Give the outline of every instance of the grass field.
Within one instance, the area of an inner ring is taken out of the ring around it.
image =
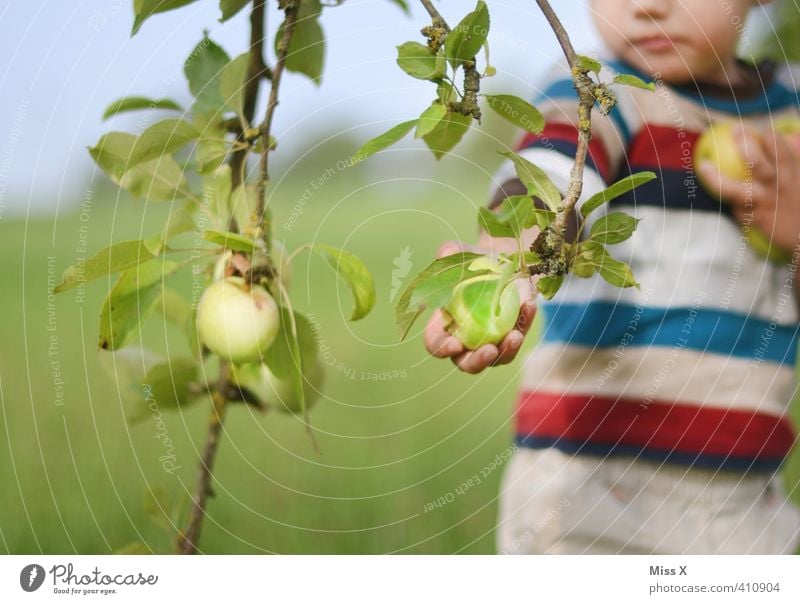
[[[520,362],[475,376],[462,375],[449,363],[426,356],[417,325],[408,341],[399,344],[390,302],[393,262],[408,245],[413,274],[429,262],[442,238],[474,239],[476,231],[473,204],[485,202],[485,184],[477,177],[457,190],[430,182],[397,184],[389,181],[352,192],[333,180],[297,210],[303,187],[288,187],[274,207],[278,238],[285,238],[290,248],[309,239],[344,246],[361,256],[376,277],[378,301],[374,312],[362,322],[349,323],[350,297],[323,261],[303,255],[294,270],[293,298],[298,309],[314,314],[335,365],[327,373],[326,398],[311,414],[322,454],[316,454],[300,420],[282,415],[258,415],[246,407],[233,408],[227,419],[216,469],[217,481],[202,539],[202,550],[214,553],[492,553],[500,469],[483,471],[511,445],[510,417]],[[152,420],[129,426],[115,383],[104,370],[96,348],[97,314],[109,284],[103,280],[88,286],[82,303],[70,291],[48,305],[48,270],[57,277],[74,260],[83,235],[89,254],[111,242],[153,233],[166,214],[166,207],[127,202],[116,205],[113,198],[92,200],[84,212],[62,213],[60,218],[0,222],[3,336],[0,358],[1,427],[0,452],[0,545],[10,553],[107,553],[139,541],[158,553],[171,549],[175,521],[160,511],[186,504],[195,480],[198,452],[204,438],[208,402],[163,416],[179,468],[174,474],[165,473],[159,460],[165,450]],[[144,325],[144,341],[155,350],[186,351],[181,333],[153,319]],[[796,484],[799,466],[795,457],[789,465],[788,484]],[[63,398],[57,397],[56,380],[63,378]],[[290,231],[281,225],[296,211]],[[179,278],[188,292],[189,274]]]

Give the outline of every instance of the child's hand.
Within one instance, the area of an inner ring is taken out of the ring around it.
[[[425,329],[424,338],[427,350],[435,357],[444,358],[449,357],[458,368],[467,373],[476,374],[490,366],[510,363],[517,355],[535,315],[536,307],[532,300],[524,298],[515,328],[505,336],[499,345],[487,344],[475,350],[466,350],[460,340],[446,332],[441,309],[436,309]],[[440,247],[437,257],[442,257],[462,251],[486,252],[480,248],[454,241],[447,241]]]
[[[749,127],[744,129],[738,124],[732,130],[741,154],[746,162],[752,162],[752,183],[744,184],[723,174],[712,164],[705,162],[698,167],[704,180],[731,205],[734,216],[739,222],[746,223],[767,235],[775,246],[791,250],[799,243],[800,229],[800,152],[787,136],[768,128],[762,131]]]

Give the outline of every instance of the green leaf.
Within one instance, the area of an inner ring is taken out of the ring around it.
[[[327,245],[321,244],[314,244],[311,249],[323,255],[339,276],[350,288],[354,298],[355,305],[350,320],[354,321],[365,317],[375,305],[376,295],[372,275],[360,259],[350,252]]]
[[[479,211],[479,224],[488,234],[494,237],[519,237],[522,231],[535,225],[536,217],[533,212],[534,208],[534,203],[532,198],[528,196],[517,195],[508,197],[502,201],[496,212],[482,206]]]
[[[249,52],[246,52],[233,59],[223,67],[219,75],[219,86],[225,106],[235,112],[244,120],[244,98],[245,80],[247,75],[249,59]]]
[[[128,421],[133,423],[152,417],[162,411],[184,408],[197,401],[204,396],[202,392],[197,392],[194,388],[199,376],[199,365],[197,361],[190,357],[173,358],[148,368],[138,385],[139,397],[128,416]]]
[[[113,179],[118,180],[129,166],[130,156],[136,141],[136,136],[128,133],[118,132],[110,132],[103,135],[94,147],[89,148],[90,155],[100,168]]]
[[[635,279],[629,265],[613,258],[607,254],[601,259],[598,271],[607,282],[620,288],[635,287],[639,290],[639,284]]]
[[[634,286],[638,289],[639,285],[635,280],[630,267],[625,263],[612,258],[604,246],[596,240],[588,240],[580,244],[578,248],[578,256],[581,260],[582,265],[590,264],[596,269],[605,280],[611,284],[622,288]]]
[[[153,237],[145,241],[148,250],[154,255],[158,255],[162,253],[166,247],[167,242],[176,236],[188,232],[195,231],[197,227],[195,220],[195,215],[197,208],[196,204],[192,203],[184,203],[171,211],[164,225],[160,236]]]
[[[640,219],[637,219],[623,212],[612,212],[601,217],[593,224],[590,233],[591,239],[606,244],[615,244],[627,240],[635,230]]]
[[[544,229],[554,221],[556,217],[556,213],[550,210],[547,210],[535,207],[532,211],[531,221],[533,226],[537,226],[541,229]]]
[[[485,97],[490,107],[499,115],[511,123],[529,132],[536,134],[540,133],[544,127],[545,122],[544,118],[537,108],[517,96],[511,95],[486,95]]]
[[[313,358],[316,353],[317,343],[310,325],[304,317],[292,309],[279,305],[280,319],[279,332],[275,340],[265,353],[264,362],[278,379],[291,378],[300,403],[300,409],[304,416],[306,412],[305,393],[303,385],[304,364],[303,359]]]
[[[176,102],[168,98],[154,99],[138,96],[129,96],[117,100],[109,105],[103,113],[102,119],[105,120],[117,114],[130,111],[150,109],[159,109],[183,111],[183,108]]]
[[[221,245],[228,249],[250,253],[262,247],[257,242],[238,233],[224,232],[213,230],[205,230],[202,237],[207,241]]]
[[[439,100],[443,105],[447,106],[451,103],[457,101],[457,95],[454,87],[450,82],[442,81],[437,84],[437,96]]]
[[[651,91],[655,91],[655,84],[652,82],[646,82],[636,76],[629,74],[619,74],[614,77],[613,83],[625,85],[647,90]]]
[[[487,39],[490,23],[488,8],[483,0],[478,0],[475,10],[467,14],[448,34],[445,43],[445,52],[447,59],[454,68],[465,61],[470,61],[476,56]]]
[[[644,171],[628,176],[620,180],[604,190],[593,195],[582,204],[580,208],[581,213],[584,218],[599,207],[639,186],[656,178],[656,174],[649,171]]]
[[[128,166],[130,167],[161,156],[173,153],[197,138],[200,134],[192,124],[184,120],[176,119],[169,119],[155,123],[138,136],[132,150]]]
[[[180,165],[171,156],[164,156],[136,165],[129,169],[118,179],[114,179],[120,186],[136,196],[153,201],[170,201],[191,196],[191,192]]]
[[[221,15],[220,22],[225,22],[234,16],[239,12],[252,1],[250,0],[220,0],[220,7]]]
[[[522,183],[526,186],[528,194],[539,198],[554,212],[558,210],[562,200],[561,193],[544,171],[529,161],[515,153],[511,152],[499,152],[504,156],[512,160],[515,166],[517,174]]]
[[[179,8],[195,1],[196,0],[134,0],[133,4],[135,17],[132,29],[131,36],[137,33],[144,21],[154,14],[165,12]]]
[[[99,347],[108,350],[115,350],[124,346],[136,336],[134,332],[143,320],[152,313],[158,301],[163,279],[173,273],[180,267],[179,263],[154,259],[122,272],[104,302],[100,317]]]
[[[551,299],[559,290],[564,280],[564,275],[549,275],[539,278],[536,282],[536,286],[539,292],[543,295],[545,299]]]
[[[400,340],[404,339],[407,335],[414,322],[426,308],[445,306],[452,296],[452,292],[455,286],[467,276],[475,276],[473,272],[468,272],[468,266],[483,255],[470,252],[461,252],[436,259],[413,279],[402,291],[395,308],[395,318],[400,331]]]
[[[227,225],[231,214],[231,196],[232,180],[231,169],[229,165],[222,165],[212,173],[203,177],[203,197],[204,205],[219,219],[219,223]]]
[[[577,61],[578,65],[581,69],[599,74],[602,68],[601,63],[591,57],[584,55],[577,55]]]
[[[258,194],[256,185],[241,185],[232,193],[231,200],[232,213],[238,225],[242,229],[251,224],[254,224],[257,218],[256,214],[258,198]]]
[[[309,77],[316,85],[320,84],[324,65],[325,49],[325,36],[318,19],[321,9],[320,0],[302,0],[293,34],[289,46],[285,66],[290,71],[301,73]],[[275,51],[277,55],[279,42],[282,36],[284,26],[282,22],[276,33],[275,40]]]
[[[88,282],[98,278],[134,267],[156,257],[151,252],[147,242],[139,240],[116,243],[100,250],[81,265],[73,265],[67,268],[63,274],[61,282],[53,288],[53,293],[59,293],[75,287],[79,284]]]
[[[183,120],[169,119],[154,124],[137,137],[127,133],[111,132],[103,135],[95,146],[89,149],[90,154],[97,164],[116,182],[120,181],[125,172],[140,164],[174,152],[198,137],[199,133],[192,124]]]
[[[280,325],[278,333],[273,343],[264,354],[264,362],[278,379],[285,379],[291,376],[296,368],[298,359],[314,359],[317,349],[317,340],[309,320],[303,315],[295,311],[293,312],[296,326],[298,349],[300,356],[295,357],[291,349],[292,340],[290,310],[280,304]]]
[[[396,125],[386,132],[372,139],[366,143],[358,150],[354,156],[358,161],[362,161],[373,154],[389,147],[403,138],[412,130],[417,123],[417,120],[412,120]]]
[[[429,47],[418,42],[410,41],[398,46],[397,47],[397,64],[407,74],[415,78],[425,80],[436,80],[445,76],[445,65]]]
[[[432,131],[446,114],[448,109],[442,104],[438,102],[434,102],[421,114],[417,122],[417,125],[415,133],[415,138],[420,138]]]
[[[407,15],[405,16],[409,16],[411,15],[410,10],[408,4],[406,0],[389,0],[396,5],[401,8],[401,10]]]
[[[196,99],[196,105],[200,110],[209,112],[213,115],[224,107],[224,101],[219,88],[219,75],[222,69],[230,60],[226,52],[209,38],[205,35],[191,53],[184,63],[184,73],[187,79],[190,90]]]
[[[448,111],[435,127],[427,134],[422,138],[438,160],[458,144],[469,129],[472,121],[472,116],[454,112]]]

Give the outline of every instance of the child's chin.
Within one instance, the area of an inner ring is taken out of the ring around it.
[[[662,81],[667,84],[680,85],[692,82],[692,73],[678,54],[673,54],[668,56],[648,58],[640,62],[641,64],[640,70],[655,80]]]

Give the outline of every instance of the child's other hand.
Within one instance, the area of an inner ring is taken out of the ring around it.
[[[791,250],[798,244],[800,232],[800,152],[788,137],[769,128],[759,130],[749,125],[745,130],[739,124],[733,128],[733,134],[742,156],[746,162],[752,162],[752,186],[745,186],[742,182],[723,175],[713,164],[708,165],[703,163],[699,168],[705,181],[732,206],[734,217],[741,223],[747,223],[765,233],[776,246]]]
[[[430,354],[439,358],[450,358],[459,369],[467,373],[476,374],[491,366],[511,363],[518,353],[535,315],[536,307],[533,301],[524,297],[516,327],[506,335],[499,345],[487,344],[475,350],[467,350],[461,342],[445,330],[445,324],[441,309],[435,310],[425,329],[424,336],[425,345]],[[440,247],[437,257],[442,257],[462,251],[485,253],[483,249],[456,241],[447,241]]]

